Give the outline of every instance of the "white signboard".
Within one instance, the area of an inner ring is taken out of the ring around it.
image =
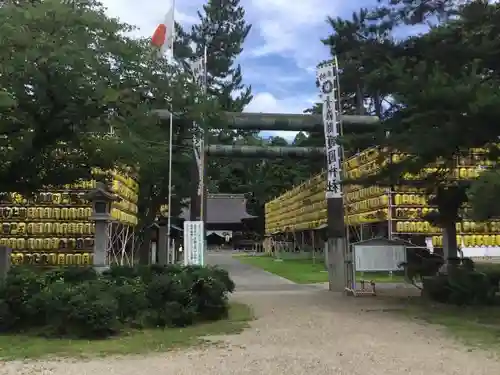
[[[184,265],[204,265],[204,228],[203,221],[184,221],[184,246],[183,250],[184,254]]]
[[[337,70],[337,59],[321,64],[317,67],[317,80],[320,90],[320,96],[323,104],[322,109],[325,139],[325,150],[327,166],[327,179],[326,198],[342,198],[341,175],[341,160],[342,154],[340,145],[337,142],[337,138],[341,133],[340,129],[341,125],[338,114],[339,104],[339,90]]]
[[[356,271],[365,272],[388,271],[399,271],[402,269],[397,265],[406,261],[406,247],[401,245],[391,246],[384,246],[354,245],[355,269]]]

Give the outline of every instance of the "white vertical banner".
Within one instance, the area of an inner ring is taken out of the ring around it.
[[[184,265],[195,265],[204,266],[204,225],[203,221],[184,221],[184,250],[183,248],[184,255]]]
[[[197,85],[202,88],[205,86],[205,57],[203,56],[191,62],[190,61],[190,65],[191,71]]]
[[[325,151],[327,167],[327,179],[326,198],[342,198],[341,174],[342,150],[337,141],[337,137],[341,135],[341,124],[339,120],[339,93],[337,65],[336,59],[331,61],[320,64],[317,69],[317,83],[320,89],[320,97],[323,105],[322,112],[324,126],[325,142]]]

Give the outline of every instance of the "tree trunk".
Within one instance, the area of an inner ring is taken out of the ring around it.
[[[151,243],[151,237],[152,237],[150,228],[147,228],[143,234],[142,242],[141,245],[139,249],[139,264],[142,265],[149,265],[151,262],[151,247],[150,249]]]
[[[456,260],[458,256],[458,245],[456,235],[457,237],[456,222],[450,222],[443,226],[443,244],[444,258],[448,274],[452,268],[456,265]]]
[[[163,200],[160,195],[154,195],[152,186],[148,190],[148,195],[146,199],[143,199],[139,207],[139,212],[143,214],[139,217],[139,223],[138,227],[143,229],[139,233],[138,237],[142,239],[142,242],[138,250],[139,263],[142,265],[147,265],[151,263],[151,253],[150,244],[152,236],[151,230],[151,225],[153,224],[158,213]]]

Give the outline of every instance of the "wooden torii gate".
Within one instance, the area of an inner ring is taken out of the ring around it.
[[[258,131],[291,131],[324,132],[322,116],[314,114],[281,114],[259,113],[241,113],[225,112],[226,128],[237,130]],[[342,198],[327,199],[328,240],[327,242],[329,283],[331,291],[343,292],[348,282],[345,263],[347,248],[346,230],[344,221],[343,204]],[[299,158],[323,156],[326,150],[322,147],[293,147],[259,146],[213,145],[206,145],[205,150],[207,156],[229,156],[250,158],[254,157],[263,158],[291,157]],[[372,130],[380,122],[377,116],[348,115],[340,115],[340,121],[344,124],[346,133],[360,133]],[[199,207],[206,202],[200,202],[197,192],[197,182],[193,188],[192,202],[198,210],[191,210],[191,220],[206,220],[199,217]],[[168,120],[170,115],[169,110],[157,110],[156,113],[164,120]],[[197,216],[192,212],[198,212]]]

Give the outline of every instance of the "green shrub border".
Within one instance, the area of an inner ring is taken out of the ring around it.
[[[161,265],[131,267],[115,266],[99,275],[92,267],[66,267],[47,270],[24,266],[13,267],[6,278],[0,285],[0,332],[6,333],[25,332],[34,332],[49,337],[64,337],[93,339],[104,338],[118,334],[125,328],[137,329],[155,327],[185,327],[199,322],[219,320],[228,316],[228,295],[234,291],[234,284],[225,270],[213,266],[203,267],[193,266],[183,267],[175,265],[162,266]]]

